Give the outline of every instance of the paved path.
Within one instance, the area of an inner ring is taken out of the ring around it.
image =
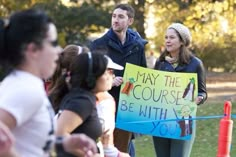
[[[222,102],[222,104],[225,100],[229,100],[233,102],[236,102],[236,74],[226,73],[208,73],[207,76],[207,84],[208,98],[207,102]]]
[[[229,100],[233,102],[235,102],[236,100],[236,82],[217,82],[215,83],[207,83],[208,98],[207,102],[224,102],[225,100]]]

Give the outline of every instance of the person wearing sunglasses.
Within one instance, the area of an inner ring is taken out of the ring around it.
[[[57,34],[56,27],[50,18],[41,10],[30,9],[17,12],[10,16],[9,22],[0,26],[0,64],[4,71],[6,76],[1,83],[0,88],[0,120],[11,132],[14,135],[15,141],[12,151],[8,151],[2,156],[7,157],[13,157],[17,156],[26,157],[47,157],[54,146],[58,149],[63,149],[68,152],[74,152],[81,151],[85,154],[84,156],[90,157],[97,152],[95,142],[84,134],[76,134],[65,137],[56,137],[54,133],[55,127],[53,118],[54,116],[54,112],[48,98],[44,88],[43,79],[48,79],[54,72],[61,48],[57,43]]]

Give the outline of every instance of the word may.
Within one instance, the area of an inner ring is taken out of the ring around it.
[[[138,70],[136,78],[136,82],[139,82],[140,81],[145,84],[156,85],[157,79],[160,75],[161,74],[156,74],[156,75],[153,73],[149,74],[151,73],[142,73],[139,71]],[[174,77],[166,75],[162,77],[159,79],[163,79],[165,83],[163,84],[167,87],[180,87],[180,79],[182,78],[178,77]]]
[[[159,74],[155,75],[154,74],[154,73],[149,74],[151,73],[141,73],[138,71],[136,78],[136,82],[139,82],[139,79],[141,79],[141,82],[145,84],[149,83],[150,84],[155,86],[156,84],[156,79],[158,78]]]

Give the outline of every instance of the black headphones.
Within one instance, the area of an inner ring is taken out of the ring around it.
[[[93,89],[95,87],[96,83],[96,79],[93,74],[93,60],[91,52],[86,53],[88,54],[88,74],[86,80],[87,86],[91,89]]]

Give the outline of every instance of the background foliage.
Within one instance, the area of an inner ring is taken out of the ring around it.
[[[235,25],[236,21],[236,0],[152,0],[114,0],[112,1],[104,0],[23,0],[19,1],[15,0],[0,0],[0,16],[4,18],[16,11],[32,7],[41,8],[47,11],[55,21],[58,28],[60,44],[63,46],[74,43],[77,44],[88,44],[91,33],[104,32],[106,28],[110,27],[111,12],[114,5],[123,2],[128,2],[136,9],[136,19],[134,24],[132,27],[138,31],[142,37],[148,39],[149,43],[147,46],[147,56],[149,51],[154,51],[157,55],[163,45],[165,31],[168,25],[174,22],[180,22],[186,25],[190,28],[192,35],[192,43],[191,48],[195,54],[203,60],[204,64],[209,71],[215,70],[215,69],[227,72],[236,72],[236,29]]]

